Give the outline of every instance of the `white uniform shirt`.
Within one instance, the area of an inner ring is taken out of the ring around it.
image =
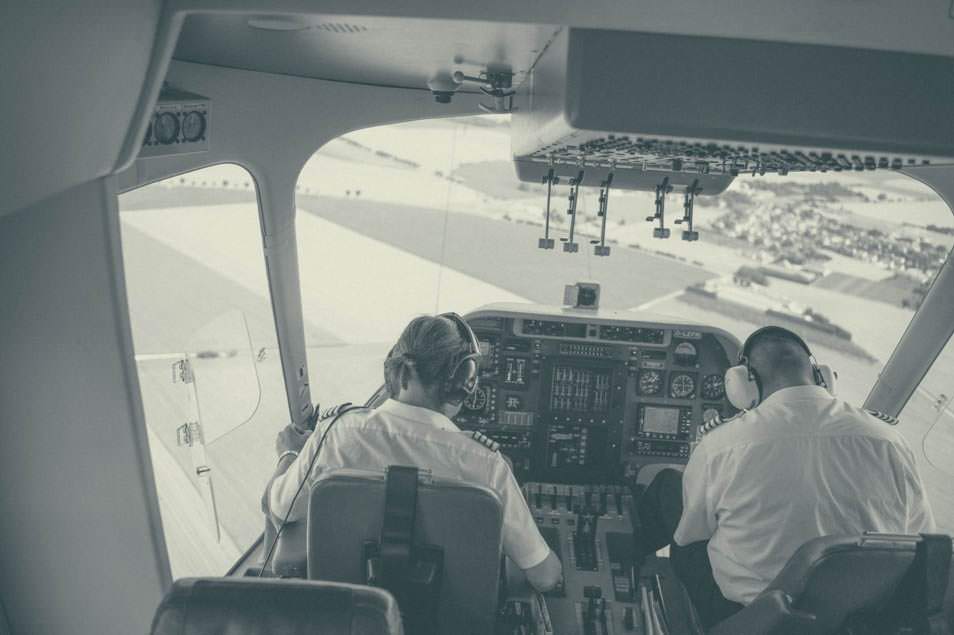
[[[709,539],[708,550],[715,581],[727,599],[748,604],[771,582],[797,548],[810,539],[824,535],[853,534],[869,531],[916,534],[935,531],[935,522],[911,450],[897,430],[869,414],[831,396],[823,387],[799,386],[776,391],[754,409],[718,427],[703,438],[689,459],[683,478],[683,515],[673,538],[678,545]]]
[[[434,477],[455,479],[489,488],[499,496],[503,509],[503,551],[524,571],[541,563],[549,553],[549,548],[538,530],[511,469],[500,453],[489,449],[462,432],[445,416],[432,410],[389,400],[373,411],[361,410],[343,415],[329,432],[315,464],[289,518],[290,522],[304,518],[307,512],[308,489],[321,475],[338,468],[354,468],[384,471],[389,465],[407,465],[431,470]],[[305,478],[319,441],[331,419],[320,423],[305,444],[298,458],[272,483],[269,499],[271,513],[279,518],[284,517],[299,486]]]

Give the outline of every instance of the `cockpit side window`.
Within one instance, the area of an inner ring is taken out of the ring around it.
[[[912,447],[929,499],[932,504],[939,532],[954,534],[954,402],[954,338],[951,339],[938,357],[925,377],[900,414],[898,427]]]
[[[125,275],[134,347],[161,513],[173,576],[223,575],[263,530],[258,500],[274,465],[273,436],[289,420],[264,261],[254,178],[237,165],[218,165],[191,172],[123,194],[119,200]]]

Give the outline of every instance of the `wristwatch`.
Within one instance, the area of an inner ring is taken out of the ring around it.
[[[279,455],[279,456],[276,462],[280,464],[283,458],[287,456],[292,456],[296,458],[299,456],[299,452],[292,450],[287,450]]]

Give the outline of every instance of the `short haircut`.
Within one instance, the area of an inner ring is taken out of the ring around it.
[[[468,343],[464,342],[456,324],[448,318],[436,316],[420,316],[411,320],[389,353],[384,363],[384,379],[391,396],[397,395],[400,388],[407,388],[407,372],[410,367],[414,368],[421,382],[427,387],[439,386],[450,377],[463,352],[468,350]]]
[[[755,368],[764,380],[769,376],[789,377],[806,375],[811,378],[812,365],[808,353],[803,346],[794,338],[778,332],[768,332],[757,337],[749,346],[749,364]]]

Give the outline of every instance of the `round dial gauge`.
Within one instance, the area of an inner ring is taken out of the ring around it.
[[[724,393],[724,379],[723,375],[714,374],[706,376],[703,380],[701,388],[701,394],[704,399],[713,400],[723,399]]]
[[[175,114],[168,112],[163,112],[156,116],[154,127],[154,132],[156,140],[163,145],[168,145],[174,143],[177,139],[180,128],[179,121]]]
[[[695,390],[695,381],[689,374],[678,374],[673,377],[670,389],[671,396],[674,398],[682,399],[691,397]]]
[[[204,135],[206,127],[206,119],[204,114],[198,111],[191,111],[183,117],[182,126],[182,131],[183,139],[188,142],[194,142],[200,140]]]
[[[698,352],[696,346],[689,342],[680,342],[675,348],[673,352],[674,360],[677,364],[685,366],[694,365],[698,358]]]
[[[640,372],[638,383],[638,392],[642,395],[654,395],[659,393],[662,387],[662,376],[660,372],[653,370]]]
[[[467,410],[476,411],[483,410],[487,404],[488,398],[485,388],[478,388],[464,400],[463,405]]]

